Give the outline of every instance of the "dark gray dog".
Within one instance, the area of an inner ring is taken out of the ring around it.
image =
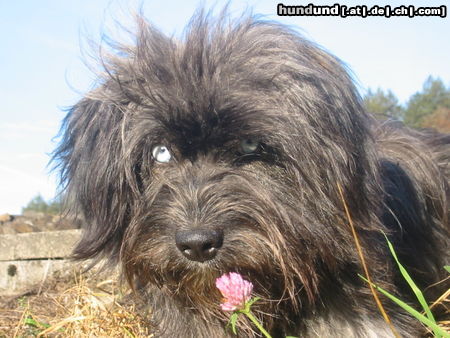
[[[215,287],[215,279],[226,272],[237,271],[255,285],[255,294],[262,298],[252,308],[274,337],[293,335],[304,337],[387,337],[393,334],[381,317],[366,283],[356,275],[362,271],[351,229],[338,188],[340,184],[374,282],[406,300],[413,300],[388,249],[383,233],[388,235],[402,261],[422,289],[443,278],[443,265],[449,254],[448,194],[449,137],[410,130],[396,123],[377,123],[364,112],[359,95],[344,65],[337,59],[287,27],[248,16],[232,21],[224,15],[215,20],[201,13],[194,16],[182,40],[168,38],[141,19],[134,46],[116,45],[115,53],[102,58],[105,72],[98,85],[69,111],[62,129],[62,141],[55,154],[69,198],[85,220],[86,230],[75,251],[76,258],[106,258],[122,265],[124,274],[152,311],[156,337],[224,337],[232,334],[225,328],[228,315],[220,310],[221,295]],[[418,335],[420,325],[385,298],[384,304],[398,332],[405,337]],[[251,324],[242,318],[239,322],[239,336],[257,336]],[[427,288],[430,298],[443,290]]]

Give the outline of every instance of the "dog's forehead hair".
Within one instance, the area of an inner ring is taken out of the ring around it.
[[[168,146],[177,147],[181,153],[192,153],[198,151],[206,151],[248,139],[260,141],[267,141],[272,136],[275,121],[281,119],[280,107],[263,101],[268,99],[255,88],[250,89],[242,88],[234,92],[224,90],[219,83],[215,88],[199,88],[197,93],[193,93],[191,97],[171,97],[171,101],[166,100],[165,104],[161,105],[156,102],[147,102],[145,106],[140,109],[141,120],[150,120],[149,130],[156,138],[153,142],[169,142]],[[167,92],[173,91],[172,84],[168,84],[166,88]],[[254,99],[260,97],[259,101]]]
[[[103,63],[105,70],[105,85],[99,88],[100,101],[108,101],[105,106],[115,105],[107,111],[132,112],[132,118],[121,119],[120,124],[129,132],[123,145],[129,149],[139,149],[143,145],[157,145],[164,141],[172,143],[163,145],[176,147],[181,152],[190,154],[215,148],[250,137],[266,138],[272,149],[285,153],[301,153],[303,157],[318,158],[313,150],[315,144],[323,143],[323,139],[335,140],[337,135],[342,135],[347,120],[359,126],[356,130],[363,128],[359,115],[361,106],[358,94],[342,63],[337,59],[283,25],[257,20],[252,16],[233,23],[214,22],[199,16],[188,28],[184,38],[178,41],[164,35],[146,22],[142,21],[133,46],[123,46]],[[359,144],[357,131],[347,136],[353,139],[356,148]],[[297,135],[307,135],[301,140],[309,143],[300,148]],[[135,112],[129,107],[133,105],[139,107]]]
[[[264,117],[262,112],[254,112],[239,108],[218,110],[214,107],[207,107],[209,108],[199,110],[192,108],[187,111],[181,111],[176,109],[170,114],[166,114],[156,122],[162,132],[158,135],[178,147],[182,151],[206,150],[210,148],[220,147],[231,142],[247,139],[253,139],[261,141],[266,138],[267,128],[263,125],[270,126],[271,124],[270,118]]]
[[[237,147],[242,140],[249,139],[260,141],[265,141],[268,135],[263,133],[257,122],[252,119],[251,115],[243,113],[242,115],[231,111],[218,112],[213,110],[200,112],[193,110],[192,111],[175,114],[172,118],[155,121],[154,127],[157,132],[152,134],[158,137],[153,143],[163,143],[170,148],[177,151],[180,155],[189,156],[195,155],[199,153],[206,153],[220,151],[224,148]]]
[[[273,128],[274,119],[301,111],[311,111],[319,106],[323,109],[324,105],[334,106],[323,93],[353,100],[351,88],[347,93],[348,78],[340,72],[341,66],[337,60],[287,28],[282,26],[250,18],[234,24],[212,23],[200,20],[189,27],[184,38],[179,41],[167,37],[146,23],[142,22],[135,46],[129,48],[124,58],[117,56],[111,61],[108,74],[113,75],[112,82],[120,82],[115,92],[122,92],[150,108],[142,111],[156,122],[160,130],[164,130],[168,138],[182,145],[215,145],[214,140],[228,141],[231,137],[238,139],[263,131],[261,137]],[[296,101],[287,112],[287,99]]]

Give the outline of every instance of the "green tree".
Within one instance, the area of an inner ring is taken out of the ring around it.
[[[403,118],[404,111],[403,107],[399,104],[398,99],[390,89],[385,93],[382,89],[378,88],[375,93],[370,89],[369,89],[363,100],[363,104],[368,112],[374,114],[378,118],[382,119],[393,118],[400,120],[404,119]]]
[[[33,198],[32,199],[23,209],[22,212],[28,211],[45,212],[47,211],[48,207],[48,206],[41,194],[39,194]]]
[[[424,122],[429,120],[430,116],[438,111],[440,112],[444,109],[450,109],[450,88],[447,88],[441,79],[429,76],[425,82],[422,91],[415,94],[411,97],[407,104],[404,121],[408,125],[412,127],[424,127]]]
[[[62,202],[61,198],[58,197],[54,199],[49,203],[48,204],[47,213],[56,215],[61,213],[63,206],[63,202]]]
[[[31,200],[23,209],[22,207],[22,212],[28,211],[32,211],[53,214],[58,214],[61,212],[62,204],[59,198],[56,198],[49,203],[47,203],[40,193],[31,199]]]
[[[424,118],[421,123],[421,127],[428,128],[433,128],[443,133],[450,133],[450,108],[440,106],[431,114],[425,117]]]

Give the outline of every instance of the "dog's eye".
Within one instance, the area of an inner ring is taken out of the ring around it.
[[[258,141],[251,139],[245,139],[241,141],[240,145],[242,153],[246,154],[250,154],[255,152],[258,148],[260,143]]]
[[[171,159],[171,155],[167,147],[162,145],[156,145],[152,150],[152,155],[154,159],[158,162],[162,163],[166,163],[170,161]]]

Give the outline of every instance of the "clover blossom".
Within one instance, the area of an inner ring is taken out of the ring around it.
[[[241,309],[244,309],[246,302],[250,300],[251,294],[253,290],[253,285],[251,282],[244,280],[242,276],[239,273],[231,272],[227,274],[224,274],[219,278],[216,279],[216,286],[220,291],[224,297],[223,301],[221,305],[222,310],[227,311],[233,311]]]

